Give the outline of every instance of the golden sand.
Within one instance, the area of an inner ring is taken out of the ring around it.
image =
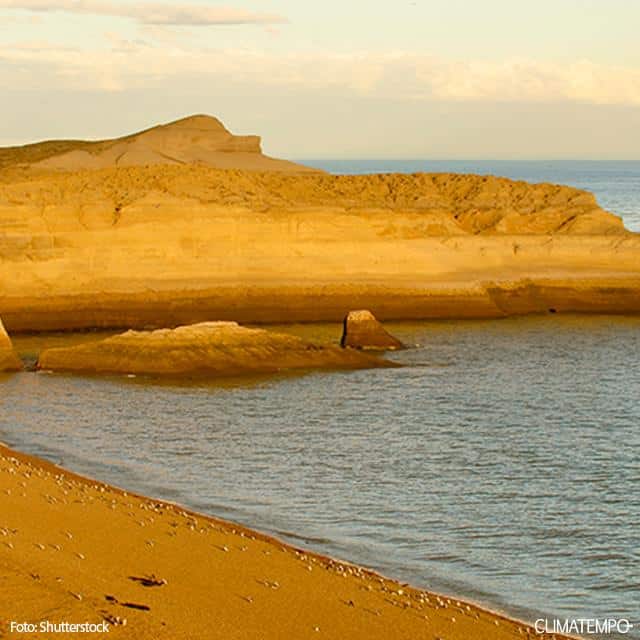
[[[8,634],[10,622],[111,622],[109,637],[143,640],[256,639],[270,640],[365,639],[491,640],[539,638],[529,626],[462,601],[415,589],[354,565],[304,551],[239,526],[185,510],[178,506],[136,495],[79,476],[41,460],[0,447],[0,637],[39,637]]]

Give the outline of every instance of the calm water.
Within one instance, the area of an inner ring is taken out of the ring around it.
[[[623,616],[640,623],[640,318],[548,316],[494,321],[444,322],[390,325],[395,334],[418,347],[392,356],[407,365],[401,369],[309,374],[207,384],[163,383],[140,379],[75,377],[28,372],[0,379],[0,440],[98,478],[148,494],[173,500],[286,537],[295,534],[297,543],[362,563],[416,584],[467,597],[532,620],[538,612],[565,617]],[[326,339],[338,338],[339,326],[287,327],[289,331]],[[22,354],[32,355],[48,337],[16,339]]]
[[[496,175],[533,182],[547,182],[571,185],[594,193],[602,207],[622,217],[627,227],[632,230],[640,231],[640,161],[602,161],[493,161],[417,160],[314,160],[303,160],[307,164],[333,172],[351,174],[379,172],[447,172],[485,174]]]

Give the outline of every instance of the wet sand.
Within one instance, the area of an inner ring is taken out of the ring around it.
[[[409,587],[355,565],[310,553],[240,526],[192,512],[172,504],[140,496],[76,475],[35,457],[25,455],[0,445],[0,579],[3,597],[0,601],[0,636],[26,638],[43,636],[9,633],[10,621],[91,623],[110,622],[110,637],[145,639],[250,638],[272,639],[295,638],[375,639],[418,638],[450,640],[554,637],[537,635],[530,626],[464,602]]]

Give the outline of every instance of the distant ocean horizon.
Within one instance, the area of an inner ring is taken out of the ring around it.
[[[640,232],[640,161],[542,160],[466,160],[394,159],[306,159],[296,161],[337,174],[358,174],[394,172],[401,173],[425,172],[432,173],[467,173],[485,175],[493,175],[531,182],[544,182],[568,185],[592,192],[604,209],[622,217],[626,227],[633,231]]]

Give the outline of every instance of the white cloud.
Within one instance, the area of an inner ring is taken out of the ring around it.
[[[26,25],[30,25],[30,26],[42,24],[43,20],[41,16],[37,15],[14,15],[10,16],[2,16],[1,22],[4,27],[10,24]]]
[[[445,65],[438,69],[421,69],[420,77],[431,84],[435,96],[445,99],[461,100],[470,99],[524,102],[557,101],[568,100],[599,104],[640,104],[640,68],[596,64],[586,60],[563,63],[554,63],[525,60],[510,60],[500,63],[456,63]]]
[[[207,7],[200,5],[177,3],[140,2],[128,3],[106,0],[0,0],[0,8],[40,12],[65,12],[83,14],[103,15],[130,18],[147,25],[180,25],[197,26],[283,23],[287,20],[279,15],[264,13],[255,13],[230,7]]]
[[[82,51],[40,42],[0,45],[0,61],[5,75],[18,68],[22,71],[6,81],[27,89],[29,83],[57,87],[121,90],[164,85],[179,77],[195,84],[211,81],[221,86],[228,82],[293,89],[311,89],[403,100],[421,101],[425,100],[515,102],[578,102],[594,104],[640,105],[640,68],[604,65],[586,61],[555,63],[526,60],[509,60],[502,62],[466,62],[401,52],[382,54],[267,53],[263,51],[195,49],[187,48],[171,37],[171,28],[155,26],[142,29],[137,40],[125,40],[108,33],[107,48]]]

